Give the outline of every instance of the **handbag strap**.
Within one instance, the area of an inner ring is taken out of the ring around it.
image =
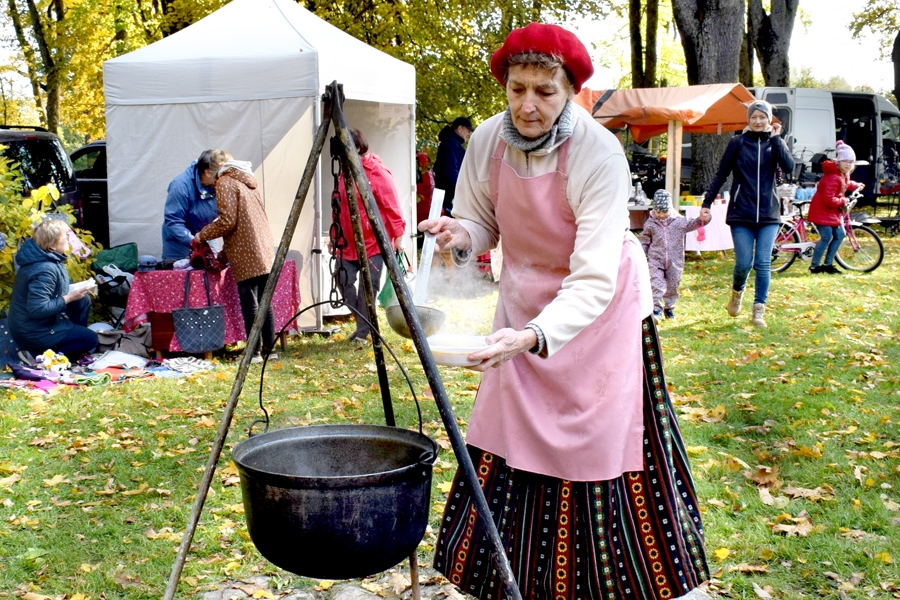
[[[189,298],[192,274],[192,273],[197,271],[196,269],[187,271],[185,281],[184,304],[185,309],[189,308]],[[204,270],[200,270],[203,275],[208,306],[212,306],[209,280],[207,272]]]

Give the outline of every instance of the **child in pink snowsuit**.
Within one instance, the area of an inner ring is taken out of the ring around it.
[[[671,194],[664,190],[657,190],[653,198],[653,209],[645,224],[639,239],[648,259],[654,304],[653,317],[658,322],[664,316],[668,319],[675,319],[674,307],[679,295],[678,290],[684,267],[685,236],[687,232],[696,230],[705,223],[699,218],[689,220],[671,209]]]

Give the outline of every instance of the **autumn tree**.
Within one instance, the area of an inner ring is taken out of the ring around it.
[[[448,0],[438,8],[429,0],[410,0],[403,2],[388,0],[340,0],[336,1],[304,0],[301,4],[331,24],[374,47],[415,66],[417,73],[417,133],[420,138],[436,140],[438,131],[457,116],[464,115],[480,120],[505,109],[505,95],[491,75],[488,66],[491,55],[501,44],[510,31],[534,21],[563,22],[579,17],[601,17],[607,14],[613,2],[606,0],[546,0],[542,2],[517,0],[492,1]]]
[[[799,0],[769,0],[770,8],[768,12],[764,8],[762,0],[748,0],[748,34],[759,59],[762,72],[766,85],[774,87],[786,87],[790,85],[790,69],[788,53],[795,20],[799,6]]]
[[[745,5],[744,0],[672,0],[673,15],[682,41],[687,69],[688,81],[690,85],[737,82],[739,70],[739,60],[744,28]],[[692,138],[692,165],[691,188],[694,193],[702,193],[713,178],[728,138],[714,135],[699,135]]]

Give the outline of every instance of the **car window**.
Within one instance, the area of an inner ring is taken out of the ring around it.
[[[19,163],[24,185],[23,192],[27,194],[32,190],[52,182],[61,190],[65,190],[73,186],[70,162],[61,145],[52,140],[44,139],[32,139],[28,140],[15,140],[3,142],[6,147],[3,151],[4,155],[14,162]]]
[[[75,170],[76,177],[80,179],[100,179],[105,178],[105,154],[100,147],[92,150],[86,151],[82,154],[74,158],[73,162]]]

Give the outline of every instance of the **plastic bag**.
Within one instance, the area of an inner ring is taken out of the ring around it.
[[[396,251],[396,259],[404,273],[404,278],[411,294],[414,289],[415,277],[409,259],[404,250]],[[396,292],[388,275],[384,285],[378,295],[378,302],[383,308],[398,303]]]

